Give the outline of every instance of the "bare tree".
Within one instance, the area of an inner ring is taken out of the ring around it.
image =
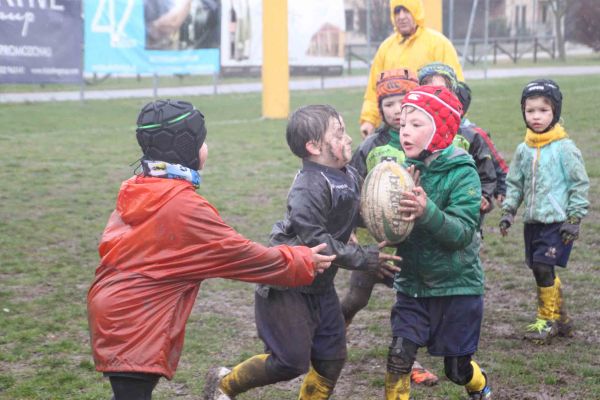
[[[575,41],[590,46],[595,52],[600,52],[600,25],[596,22],[600,20],[600,2],[597,0],[579,0],[577,4],[572,6],[576,6],[576,10],[569,10],[569,14],[567,17],[567,21],[571,20],[570,27],[570,38]]]
[[[389,0],[366,0],[370,2],[371,8],[371,41],[378,44],[390,35],[393,30],[392,21],[391,23],[390,15]]]
[[[557,44],[558,54],[558,58],[562,61],[566,61],[565,41],[564,28],[564,21],[567,9],[568,0],[549,0],[549,4],[554,16],[555,27]]]

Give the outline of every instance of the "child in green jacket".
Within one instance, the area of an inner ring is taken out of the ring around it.
[[[562,95],[557,84],[553,80],[539,79],[531,82],[524,88],[521,99],[521,108],[527,128],[525,141],[518,146],[511,162],[507,179],[507,196],[502,206],[503,214],[500,223],[501,234],[505,236],[521,203],[525,202],[524,219],[524,230],[526,261],[536,280],[538,305],[536,322],[528,326],[526,338],[538,343],[548,343],[557,335],[572,336],[573,325],[565,310],[560,280],[555,271],[555,266],[566,267],[574,240],[578,238],[580,221],[587,214],[589,181],[581,154],[579,150],[559,123],[562,105]]]
[[[400,141],[407,158],[410,172],[415,174],[417,185],[412,193],[406,193],[400,204],[400,211],[409,215],[406,220],[416,223],[409,237],[397,246],[397,254],[403,258],[400,271],[395,276],[394,288],[397,292],[397,300],[391,311],[392,341],[389,349],[385,382],[386,399],[408,400],[410,395],[410,371],[419,347],[427,347],[430,354],[444,357],[445,375],[453,382],[465,387],[470,399],[490,399],[491,391],[487,377],[472,357],[477,349],[483,312],[483,272],[479,258],[479,238],[477,234],[481,199],[481,185],[473,159],[467,152],[452,145],[461,120],[462,107],[455,95],[445,87],[421,86],[409,92],[403,100],[400,129]]]
[[[477,349],[483,312],[483,272],[479,259],[479,239],[476,233],[479,226],[479,208],[481,200],[481,186],[473,158],[464,150],[453,146],[452,142],[460,124],[462,108],[456,96],[445,87],[421,86],[407,93],[403,101],[400,129],[400,142],[407,158],[406,163],[416,178],[417,185],[413,193],[406,193],[400,204],[400,211],[409,215],[405,220],[414,221],[415,225],[409,237],[397,246],[397,255],[402,257],[402,270],[396,274],[394,285],[397,293],[391,316],[393,338],[388,355],[385,389],[387,399],[408,400],[410,395],[410,368],[419,348],[426,346],[430,354],[443,357],[446,376],[454,383],[465,386],[470,399],[490,399],[491,392],[487,377],[472,357]]]
[[[401,107],[403,98],[406,93],[418,86],[417,76],[415,72],[405,68],[383,71],[378,78],[376,88],[378,105],[383,123],[377,130],[363,141],[353,155],[349,165],[355,167],[361,178],[365,179],[369,172],[382,161],[394,161],[399,164],[405,163],[405,156],[400,144],[399,134]],[[381,277],[366,271],[354,270],[351,274],[348,291],[341,302],[342,309],[347,328],[351,323],[353,318],[359,311],[367,306],[376,283],[383,283],[391,288],[393,284],[393,277]],[[415,361],[411,374],[411,382],[430,386],[436,384],[439,380],[437,376],[422,366],[419,362]]]

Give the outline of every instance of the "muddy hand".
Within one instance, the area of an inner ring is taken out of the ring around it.
[[[348,241],[348,244],[353,244],[358,245],[359,243],[358,239],[355,232],[352,232]]]
[[[322,243],[314,247],[310,248],[312,253],[312,259],[314,264],[314,268],[317,273],[322,273],[328,268],[329,268],[332,262],[336,258],[335,254],[330,256],[319,254],[319,253],[327,248],[327,244]]]
[[[378,243],[378,248],[381,249],[385,247],[395,247],[395,245],[384,240],[384,241]]]
[[[380,252],[379,255],[379,266],[378,275],[382,275],[388,277],[393,278],[396,272],[398,272],[402,269],[393,263],[402,261],[401,257]]]
[[[510,213],[504,213],[501,218],[499,224],[500,232],[503,237],[507,235],[508,234],[508,230],[512,225],[514,222],[514,215]]]
[[[360,126],[360,132],[363,139],[364,139],[371,134],[372,134],[375,128],[373,124],[365,121]]]
[[[505,198],[505,195],[499,194],[495,196],[495,198],[497,206],[501,208]]]
[[[486,213],[489,211],[491,211],[491,206],[494,204],[489,201],[483,196],[481,198],[480,212],[485,213]]]

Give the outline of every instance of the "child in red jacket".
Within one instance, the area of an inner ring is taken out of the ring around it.
[[[335,256],[318,255],[327,245],[311,247],[282,245],[268,248],[248,240],[226,224],[212,205],[195,191],[201,181],[197,170],[202,169],[207,157],[206,132],[203,115],[188,102],[166,100],[149,103],[142,109],[137,122],[137,139],[143,151],[142,172],[122,183],[116,206],[103,233],[99,248],[101,260],[88,294],[88,315],[92,348],[96,369],[109,377],[115,400],[150,400],[154,388],[161,376],[171,379],[175,373],[183,345],[186,324],[203,279],[218,277],[285,286],[310,285],[316,273],[327,269]]]

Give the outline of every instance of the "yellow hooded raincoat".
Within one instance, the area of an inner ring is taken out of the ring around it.
[[[376,83],[378,77],[383,71],[400,68],[407,68],[416,72],[421,67],[432,62],[441,62],[450,66],[454,69],[459,80],[464,80],[463,74],[456,51],[451,42],[440,32],[425,27],[425,14],[422,0],[390,0],[390,14],[392,23],[394,26],[394,7],[403,6],[411,13],[417,25],[416,32],[406,39],[396,31],[381,43],[374,57],[370,72],[369,81],[365,93],[359,123],[371,122],[376,128],[381,122],[376,93]]]

